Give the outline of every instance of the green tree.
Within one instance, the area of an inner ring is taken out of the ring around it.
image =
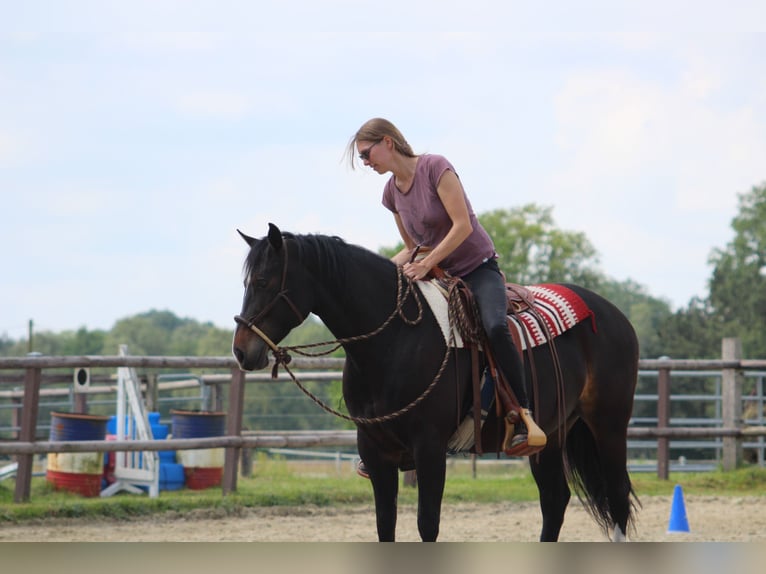
[[[766,183],[738,196],[738,212],[731,223],[735,238],[722,248],[714,249],[708,259],[714,270],[709,281],[709,293],[707,297],[694,297],[686,308],[678,311],[664,321],[660,328],[660,337],[665,354],[678,358],[719,358],[722,337],[737,337],[742,341],[743,353],[746,357],[763,356],[766,345],[766,327],[763,322],[766,315]]]
[[[195,355],[204,356],[227,356],[231,354],[231,348],[234,328],[228,329],[223,329],[212,326],[205,331],[197,342],[196,351]]]
[[[120,345],[125,344],[128,348],[128,352],[132,355],[169,355],[170,341],[172,330],[179,325],[180,320],[169,311],[161,311],[151,310],[151,311],[130,317],[124,318],[117,321],[105,339],[104,354],[109,355],[117,354]]]
[[[616,306],[629,318],[639,338],[640,354],[641,358],[654,358],[667,354],[660,336],[660,328],[672,314],[670,303],[666,300],[657,298],[650,295],[646,287],[630,279],[621,282],[604,278],[595,290]]]
[[[80,327],[77,331],[60,333],[61,345],[58,352],[63,355],[97,355],[101,353],[103,349],[106,336],[106,332],[102,330],[89,331],[86,327]]]
[[[711,359],[720,358],[721,342],[722,335],[719,321],[713,312],[706,299],[695,297],[688,303],[687,307],[676,312],[664,319],[658,330],[661,351],[663,355],[678,359]]]
[[[6,356],[8,351],[13,347],[15,342],[10,338],[8,337],[7,333],[3,333],[0,337],[0,356]]]
[[[195,321],[189,321],[181,324],[176,328],[171,330],[169,334],[170,338],[167,349],[167,355],[192,356],[196,354],[199,342],[208,331],[208,327]]]
[[[738,214],[734,218],[731,225],[735,233],[735,238],[723,248],[714,250],[709,260],[713,267],[713,273],[709,284],[710,288],[709,303],[711,313],[719,324],[720,330],[719,337],[740,337],[745,356],[763,355],[766,349],[766,329],[763,324],[766,313],[766,184],[762,184],[739,196]]]
[[[479,215],[478,219],[493,239],[499,258],[498,263],[510,282],[524,284],[531,284],[545,282],[571,282],[590,288],[597,288],[601,280],[601,274],[598,270],[598,259],[596,251],[583,232],[563,231],[555,225],[552,213],[554,208],[528,204],[518,208],[507,210],[495,210]]]

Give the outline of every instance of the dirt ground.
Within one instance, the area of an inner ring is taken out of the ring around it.
[[[376,541],[374,509],[369,505],[336,508],[307,506],[246,509],[236,516],[197,511],[180,514],[170,513],[145,519],[124,521],[65,519],[53,519],[18,525],[0,525],[0,541],[55,542],[139,541],[168,542],[195,541],[334,542]],[[690,531],[686,533],[668,533],[672,497],[644,497],[637,515],[636,530],[629,540],[641,542],[766,542],[766,497],[723,497],[685,495],[684,502]],[[537,540],[541,524],[540,508],[534,503],[480,504],[469,503],[443,506],[440,539],[444,542],[521,542]],[[569,506],[560,541],[606,542],[605,536],[575,499]],[[399,510],[397,541],[418,541],[415,507],[402,505]]]

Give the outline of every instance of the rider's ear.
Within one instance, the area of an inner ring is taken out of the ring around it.
[[[268,238],[270,243],[275,250],[279,250],[282,246],[283,240],[282,234],[278,227],[272,223],[269,223],[269,227]]]
[[[251,248],[257,240],[256,239],[245,234],[238,229],[236,230],[239,234],[246,242]]]

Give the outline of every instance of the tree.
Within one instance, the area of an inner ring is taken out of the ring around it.
[[[687,307],[665,318],[659,327],[658,333],[662,354],[673,358],[704,359],[711,359],[720,358],[721,344],[721,331],[719,322],[706,299],[695,297],[689,303]]]
[[[62,342],[59,350],[59,354],[66,355],[97,355],[102,352],[106,335],[105,331],[99,330],[89,331],[85,327],[81,327],[75,332],[65,332],[60,335]]]
[[[668,301],[651,296],[648,292],[647,288],[630,279],[621,282],[604,278],[595,290],[621,310],[629,318],[639,338],[640,357],[645,358],[655,358],[668,353],[660,336],[660,328],[672,314],[671,306]]]
[[[128,346],[128,352],[132,355],[164,355],[169,354],[170,341],[172,332],[180,323],[180,319],[170,312],[152,310],[135,316],[118,320],[110,331],[105,340],[104,354],[110,355],[117,354],[120,345],[124,344]]]
[[[714,268],[709,284],[710,288],[709,303],[712,315],[716,317],[721,331],[719,337],[738,337],[742,340],[743,352],[746,356],[762,355],[766,349],[766,329],[763,324],[766,313],[766,184],[762,184],[739,196],[739,211],[732,221],[732,227],[735,233],[735,238],[722,249],[714,250],[709,259]]]
[[[201,356],[225,356],[231,354],[232,340],[234,328],[228,329],[222,329],[211,326],[203,332],[200,338],[197,342],[195,354]]]
[[[669,317],[661,325],[660,336],[665,354],[678,358],[720,358],[721,339],[725,337],[737,337],[742,341],[743,355],[751,357],[763,356],[766,349],[766,327],[763,322],[766,315],[766,183],[739,195],[738,213],[732,220],[731,226],[734,231],[734,239],[724,247],[712,250],[709,260],[714,269],[708,284],[710,292],[706,298],[696,297],[690,301],[688,306]]]
[[[8,337],[7,333],[3,333],[0,337],[0,356],[6,355],[6,351],[10,349],[14,346],[14,341]]]
[[[598,287],[602,276],[598,269],[598,259],[596,251],[583,232],[563,231],[555,226],[551,207],[545,207],[534,204],[528,204],[518,208],[507,210],[495,210],[478,216],[479,221],[493,239],[499,258],[498,264],[511,282],[523,284],[531,284],[545,282],[569,282],[592,288]]]
[[[206,354],[200,352],[201,346],[205,345],[211,350],[217,351],[209,354],[216,355],[229,354],[231,350],[231,341],[233,329],[231,331],[215,328],[212,323],[201,323],[187,319],[181,323],[169,333],[169,344],[166,354],[184,356],[197,356]]]

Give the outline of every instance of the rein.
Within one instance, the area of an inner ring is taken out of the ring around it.
[[[397,316],[406,324],[412,326],[419,324],[423,315],[422,301],[413,286],[413,282],[406,278],[401,267],[397,266],[397,290],[396,305],[391,313],[380,326],[366,334],[316,343],[281,347],[275,344],[255,323],[263,318],[276,304],[280,299],[284,300],[296,314],[302,323],[303,318],[294,304],[287,295],[286,283],[288,256],[288,249],[285,245],[285,256],[280,290],[274,298],[265,308],[252,318],[246,319],[238,315],[233,318],[237,324],[247,327],[267,344],[272,351],[275,361],[272,371],[272,378],[277,379],[279,365],[282,365],[298,388],[323,410],[340,418],[359,424],[371,424],[388,422],[410,411],[425,399],[432,391],[441,378],[448,362],[451,349],[447,344],[444,357],[435,377],[422,394],[405,406],[389,414],[375,417],[355,417],[339,412],[326,404],[301,383],[288,366],[291,360],[290,351],[308,357],[318,357],[330,354],[345,344],[367,340],[381,333]],[[417,316],[413,319],[407,318],[402,307],[409,296],[414,297],[418,310]],[[321,352],[311,353],[301,350],[311,348],[322,347],[332,345],[331,349]]]

